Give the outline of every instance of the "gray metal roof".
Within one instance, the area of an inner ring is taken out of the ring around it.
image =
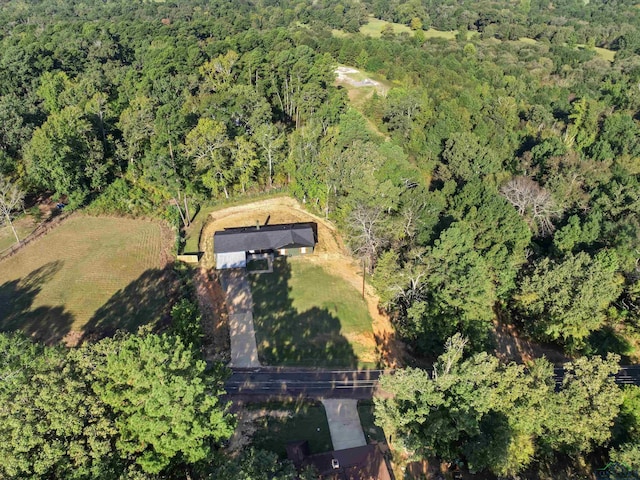
[[[275,250],[283,248],[314,247],[316,243],[316,223],[297,223],[295,224],[282,224],[247,227],[231,228],[220,231],[214,233],[214,253],[223,253],[256,250]]]

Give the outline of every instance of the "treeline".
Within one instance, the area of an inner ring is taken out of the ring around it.
[[[187,22],[194,27],[213,26],[212,32],[220,38],[249,29],[269,29],[302,23],[317,28],[334,28],[355,34],[372,17],[411,26],[418,30],[433,27],[440,30],[457,30],[463,32],[478,32],[484,37],[505,40],[516,40],[521,37],[528,37],[558,45],[567,44],[574,46],[578,44],[611,48],[627,55],[638,53],[640,46],[640,14],[632,0],[607,1],[601,0],[586,2],[579,0],[550,1],[546,0],[495,1],[455,0],[368,0],[361,2],[346,0],[338,3],[326,0],[311,3],[300,0],[258,2],[221,0],[210,2],[195,0],[178,4],[170,3],[157,4],[142,1],[128,2],[82,2],[74,0],[67,2],[34,1],[27,9],[7,2],[0,14],[4,31],[9,33],[16,25],[26,24],[47,25],[52,19],[79,22],[99,21],[108,18],[116,22],[132,19],[154,21],[160,18],[166,21]],[[211,25],[212,18],[217,21],[215,25]]]
[[[503,40],[518,40],[522,36],[556,44],[581,44],[611,48],[627,53],[638,53],[637,34],[640,16],[632,1],[620,1],[612,2],[604,0],[585,2],[578,0],[552,2],[545,0],[523,0],[516,2],[498,1],[408,0],[366,0],[367,12],[379,19],[409,25],[419,24],[423,28],[433,27],[440,30],[456,30],[464,32],[477,32],[486,38],[497,38]]]
[[[529,478],[583,478],[587,471],[569,470],[567,459],[596,452],[604,446],[613,446],[610,453],[611,459],[618,463],[597,475],[603,478],[637,478],[640,473],[640,387],[630,386],[620,389],[612,377],[618,370],[616,356],[582,358],[565,365],[561,388],[556,388],[553,367],[544,359],[538,359],[529,365],[502,364],[494,357],[483,353],[464,358],[466,340],[457,334],[447,341],[445,352],[438,359],[431,372],[411,368],[384,375],[380,380],[381,388],[390,395],[376,399],[376,419],[391,439],[396,450],[415,460],[436,456],[454,465],[462,466],[472,471],[490,471],[501,478],[517,478],[520,473]]]
[[[221,398],[227,371],[220,365],[207,369],[197,350],[184,342],[178,331],[160,335],[140,331],[137,335],[119,333],[114,337],[73,349],[35,344],[21,334],[0,334],[0,396],[3,406],[0,410],[0,432],[2,436],[0,474],[1,478],[52,479],[156,480],[175,478],[209,479],[300,480],[318,478],[312,470],[298,474],[290,461],[280,461],[275,453],[250,448],[232,457],[222,447],[227,444],[235,428],[235,416],[229,413],[229,404]]]
[[[355,32],[375,7],[393,12],[410,4],[386,2],[352,4],[263,2],[259,5],[237,2],[138,3],[134,2],[42,2],[20,8],[12,3],[3,6],[0,25],[0,172],[32,194],[50,190],[66,198],[71,208],[85,205],[97,212],[161,216],[186,225],[196,203],[278,187],[286,188],[309,207],[339,223],[354,254],[363,259],[400,336],[419,354],[435,358],[446,339],[461,331],[468,339],[471,352],[491,348],[493,323],[498,316],[535,340],[556,343],[572,355],[616,352],[631,356],[640,335],[640,220],[640,126],[640,65],[633,46],[610,63],[588,48],[576,48],[572,40],[530,43],[491,40],[461,35],[454,42],[388,34],[380,39],[333,36],[330,27]],[[526,16],[535,28],[538,14],[560,28],[602,29],[595,44],[615,42],[603,33],[617,18],[622,29],[634,24],[638,11],[623,2],[591,2],[578,13],[575,2],[532,3]],[[388,94],[367,96],[350,108],[346,89],[335,87],[334,69],[340,63],[375,72],[395,82]],[[446,1],[421,4],[437,28],[474,28],[474,17],[450,27],[435,21],[449,12],[456,19],[467,9],[479,12],[483,3],[464,2],[453,10]],[[602,18],[596,11],[620,10]]]
[[[496,311],[538,340],[559,342],[570,352],[602,352],[614,345],[622,354],[631,351],[619,338],[633,339],[638,330],[638,234],[640,129],[636,117],[640,108],[638,56],[622,57],[611,64],[590,51],[568,46],[506,42],[425,40],[415,37],[372,39],[361,36],[335,37],[327,28],[301,25],[258,30],[235,26],[235,14],[216,4],[157,5],[105,3],[72,16],[79,4],[50,5],[44,2],[23,11],[8,9],[2,13],[13,19],[1,40],[0,123],[0,170],[32,193],[47,190],[66,196],[71,207],[88,204],[93,211],[166,216],[177,224],[187,224],[196,203],[283,185],[308,206],[335,220],[347,232],[352,250],[366,261],[375,283],[402,336],[421,353],[436,353],[444,340],[459,330],[470,337],[475,348],[487,347]],[[381,73],[397,83],[386,96],[374,95],[357,110],[349,107],[346,91],[333,85],[338,62]],[[257,16],[272,7],[239,4]],[[104,9],[114,9],[114,23],[100,19]],[[123,20],[122,15],[139,10],[139,20]]]

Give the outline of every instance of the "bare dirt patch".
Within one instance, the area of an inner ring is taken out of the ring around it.
[[[379,94],[385,96],[389,89],[389,82],[380,81],[370,78],[374,74],[368,74],[365,72],[352,67],[344,66],[340,66],[335,69],[336,77],[336,83],[341,84],[346,87],[361,88],[371,87]]]
[[[213,249],[213,235],[215,231],[230,227],[255,225],[257,221],[263,226],[267,221],[271,224],[301,222],[316,222],[318,227],[318,242],[314,254],[304,258],[310,262],[313,262],[345,280],[358,291],[362,291],[362,268],[349,254],[337,230],[331,223],[320,217],[308,212],[295,200],[289,197],[279,197],[246,204],[224,208],[211,213],[202,230],[200,249],[204,254],[201,260],[201,266],[210,270],[214,266]],[[373,322],[374,337],[367,340],[375,349],[382,365],[390,367],[397,367],[403,364],[405,346],[398,340],[388,317],[378,310],[379,299],[371,286],[367,284],[365,288],[365,300]]]
[[[557,365],[565,363],[571,360],[563,354],[559,347],[546,346],[538,344],[520,336],[516,328],[512,325],[496,321],[494,324],[494,337],[497,345],[496,346],[495,354],[502,360],[506,362],[513,362],[522,364],[530,362],[537,358],[545,357],[552,363]]]
[[[204,335],[203,342],[204,353],[206,361],[221,361],[227,363],[230,359],[229,325],[224,293],[218,280],[213,273],[204,268],[199,268],[194,275],[194,282],[201,314]]]

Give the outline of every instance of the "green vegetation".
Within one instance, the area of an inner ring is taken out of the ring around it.
[[[527,468],[540,452],[555,451],[574,456],[588,453],[610,441],[612,427],[619,412],[622,396],[611,375],[618,371],[617,356],[583,358],[566,365],[562,389],[554,392],[553,370],[547,360],[539,359],[526,369],[521,365],[501,365],[497,358],[482,353],[463,360],[463,352],[466,341],[458,335],[448,340],[445,352],[435,365],[433,379],[424,370],[408,368],[382,377],[380,386],[390,396],[376,399],[376,418],[379,425],[412,455],[427,456],[436,455],[446,461],[465,459],[472,470],[489,470],[499,476],[513,476]]]
[[[372,37],[377,38],[381,37],[383,29],[386,25],[391,25],[393,33],[396,34],[405,33],[412,36],[414,32],[407,26],[401,24],[385,22],[385,21],[373,18],[367,24],[360,26],[360,33]]]
[[[0,227],[0,253],[8,249],[16,243],[15,237],[10,226]],[[27,218],[20,218],[14,221],[14,226],[18,235],[21,240],[27,237],[34,229],[34,223]]]
[[[251,286],[254,303],[254,321],[260,360],[269,365],[343,366],[371,366],[375,363],[373,334],[371,325],[372,321],[368,313],[366,304],[357,290],[342,279],[331,274],[321,267],[304,258],[280,259],[275,260],[273,273],[251,276]]]
[[[359,401],[357,408],[363,430],[368,443],[376,442],[381,443],[387,442],[383,430],[376,424],[375,413],[375,405],[369,401]]]
[[[172,288],[172,274],[165,266],[168,244],[162,226],[157,222],[117,218],[93,217],[79,215],[67,220],[48,234],[27,246],[1,264],[0,273],[0,331],[20,330],[46,343],[56,343],[72,332],[90,337],[111,333],[120,328],[135,331],[140,325],[158,322],[167,305],[167,296]]]
[[[324,408],[320,403],[314,404],[306,402],[304,403],[270,403],[266,405],[258,404],[251,408],[266,408],[266,415],[257,418],[257,428],[252,443],[256,448],[268,450],[275,452],[282,458],[286,458],[286,444],[293,441],[308,440],[311,452],[319,453],[333,450],[327,419]]]
[[[376,0],[245,2],[143,2],[41,0],[37,2],[3,2],[0,19],[0,184],[17,194],[2,202],[4,223],[21,213],[20,198],[67,198],[71,209],[87,206],[93,214],[158,217],[182,228],[198,207],[282,189],[337,225],[355,258],[364,263],[401,340],[420,361],[441,355],[447,338],[459,331],[469,338],[470,356],[488,350],[496,316],[529,341],[546,340],[574,355],[575,374],[560,393],[547,396],[547,374],[532,375],[509,365],[496,365],[492,357],[472,356],[486,371],[463,359],[451,385],[423,380],[428,397],[407,429],[419,455],[434,451],[450,460],[462,455],[476,468],[496,472],[528,471],[530,478],[563,462],[572,468],[589,464],[588,451],[628,461],[640,448],[633,434],[607,444],[620,393],[610,389],[602,374],[614,368],[583,356],[615,350],[640,359],[640,282],[637,277],[640,230],[640,67],[640,9],[630,1],[572,0],[557,2],[446,0]],[[3,330],[20,328],[52,344],[76,330],[84,339],[158,320],[168,293],[158,224],[102,218],[70,221],[0,265],[0,316]],[[287,269],[255,279],[256,320],[263,359],[276,364],[371,365],[376,360],[369,320],[355,290],[322,270],[296,275],[304,263],[291,262]],[[384,82],[389,91],[336,86],[336,66],[350,64]],[[73,371],[52,377],[50,391],[66,389],[79,426],[92,423],[70,381]],[[242,476],[207,462],[202,471],[171,470],[179,454],[167,448],[169,463],[158,476]],[[198,338],[192,302],[173,313],[179,335]],[[274,457],[260,453],[239,458],[238,471],[253,472]],[[430,415],[442,415],[435,441],[418,425]],[[462,423],[446,408],[449,401],[467,405]],[[197,250],[198,219],[187,233],[189,250]],[[456,377],[477,383],[476,404]],[[65,439],[51,456],[67,463]],[[41,476],[64,478],[70,468],[60,467]],[[109,422],[99,425],[97,439],[113,430]],[[615,428],[632,431],[630,415]],[[272,476],[291,477],[279,463]],[[91,471],[79,469],[78,477],[92,478]],[[90,447],[114,451],[100,441]],[[576,378],[594,394],[588,398]],[[511,395],[492,396],[503,387]],[[133,434],[124,450],[134,449]]]
[[[0,475],[7,478],[99,478],[108,479],[131,478],[177,468],[184,470],[190,465],[211,458],[211,449],[230,437],[233,430],[233,419],[218,401],[225,372],[219,365],[205,374],[205,361],[195,359],[195,352],[185,347],[179,337],[148,335],[124,335],[68,350],[31,344],[24,336],[0,334],[0,373],[5,380],[0,387],[0,399],[6,407],[0,413],[0,432],[4,440],[0,448],[4,460],[0,466]]]
[[[381,37],[383,30],[387,25],[391,25],[394,34],[407,34],[411,36],[415,35],[416,31],[411,29],[409,26],[392,22],[388,22],[374,18],[372,18],[365,24],[361,26],[359,31],[364,35],[376,38]],[[421,33],[425,39],[438,38],[449,40],[455,39],[458,33],[456,30],[448,31],[442,31],[432,28],[421,31]],[[338,36],[345,35],[346,32],[334,31],[334,35]]]

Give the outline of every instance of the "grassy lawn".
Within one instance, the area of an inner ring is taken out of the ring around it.
[[[118,328],[134,330],[140,325],[159,320],[165,308],[169,288],[167,278],[173,278],[165,268],[171,237],[159,223],[139,220],[76,215],[62,223],[48,234],[23,248],[16,254],[0,263],[0,331],[22,330],[40,340],[49,343],[56,343],[64,339],[66,343],[73,344],[85,335],[98,336],[111,333]]]
[[[26,237],[35,229],[36,225],[32,218],[23,216],[23,217],[14,220],[13,225],[21,241]],[[0,227],[0,252],[6,250],[15,244],[16,240],[12,230],[8,225]]]
[[[273,273],[253,275],[250,278],[254,303],[254,321],[260,360],[268,365],[287,365],[349,367],[370,367],[375,365],[375,342],[373,338],[372,323],[366,304],[356,289],[341,278],[333,275],[304,257],[289,259],[275,259]]]
[[[379,427],[375,425],[375,416],[374,418],[375,407],[372,401],[359,401],[357,408],[363,430],[368,443],[377,442],[381,443],[386,442],[383,430]]]
[[[406,33],[412,36],[415,33],[406,25],[395,23],[388,22],[376,18],[372,18],[367,24],[360,26],[360,32],[364,35],[372,37],[377,38],[381,37],[381,31],[387,23],[391,23],[395,34]]]
[[[599,47],[594,47],[595,52],[601,57],[610,62],[613,62],[615,58],[616,53],[615,51]]]
[[[326,414],[322,404],[298,403],[270,403],[265,405],[257,405],[252,408],[265,408],[270,411],[287,412],[289,415],[267,416],[260,417],[256,421],[256,431],[253,436],[253,443],[254,448],[269,450],[275,452],[282,458],[286,458],[286,444],[293,441],[308,440],[311,453],[320,453],[333,450]]]

